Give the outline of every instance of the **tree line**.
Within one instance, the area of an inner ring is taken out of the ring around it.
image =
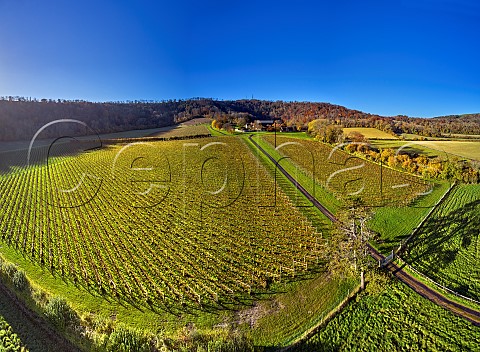
[[[328,103],[271,101],[251,99],[235,100],[217,100],[209,98],[197,98],[185,100],[167,100],[157,101],[145,100],[114,102],[90,102],[81,100],[47,99],[36,99],[21,97],[0,97],[0,140],[29,140],[36,131],[47,123],[57,119],[77,119],[82,121],[98,133],[108,133],[139,129],[157,128],[188,120],[197,117],[209,117],[216,120],[221,125],[242,127],[257,120],[280,119],[282,126],[297,130],[307,130],[309,122],[320,119],[328,124],[346,127],[374,127],[391,134],[412,133],[424,136],[438,136],[452,134],[480,135],[480,114],[441,117],[428,119],[403,116],[387,117],[363,112]],[[55,131],[46,132],[43,137],[55,137]],[[85,131],[75,131],[80,134]]]

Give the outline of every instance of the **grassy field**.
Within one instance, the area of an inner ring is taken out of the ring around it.
[[[448,156],[446,153],[436,150],[427,147],[419,144],[415,141],[391,140],[373,140],[369,142],[373,146],[378,149],[385,149],[390,148],[396,150],[402,147],[402,151],[411,154],[415,154],[424,155],[428,157],[435,157],[440,156],[444,157]]]
[[[405,255],[404,260],[424,274],[439,283],[463,295],[480,301],[480,239],[479,235],[480,221],[480,185],[460,185],[455,187],[449,196],[432,214],[412,240],[408,247],[408,251]]]
[[[465,158],[476,160],[480,160],[480,142],[476,141],[415,141],[415,143],[428,148],[436,150],[443,153],[447,153]]]
[[[320,321],[354,290],[358,283],[353,280],[344,280],[334,279],[328,275],[324,274],[294,289],[290,293],[276,295],[274,299],[264,302],[260,302],[254,307],[247,311],[247,323],[251,328],[251,332],[256,346],[277,347],[282,347],[289,344],[307,330]],[[254,314],[259,312],[260,318]]]
[[[398,248],[401,241],[408,237],[413,230],[422,220],[428,213],[447,190],[449,187],[449,182],[443,182],[435,185],[431,193],[420,197],[413,201],[409,206],[397,207],[381,207],[374,210],[374,214],[368,222],[368,227],[376,233],[372,242],[375,247],[384,254],[389,254],[391,250]]]
[[[351,128],[343,128],[343,132],[347,137],[349,133],[354,132],[358,132],[362,134],[365,138],[370,139],[397,139],[397,137],[375,128],[361,127],[355,127]]]
[[[380,292],[362,293],[356,301],[352,302],[339,314],[327,324],[327,326],[310,339],[293,350],[297,352],[306,351],[454,351],[476,351],[480,345],[480,329],[420,296],[403,284],[392,280],[382,284]]]
[[[431,141],[398,141],[374,140],[370,142],[374,147],[384,149],[388,148],[397,149],[404,146],[406,146],[401,150],[408,153],[421,154],[431,157],[436,157],[451,158],[458,157],[476,160],[480,160],[480,141],[474,141],[439,140]]]

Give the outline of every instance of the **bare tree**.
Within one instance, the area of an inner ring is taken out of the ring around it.
[[[331,243],[331,249],[329,258],[329,269],[334,275],[343,276],[350,276],[354,277],[360,275],[362,290],[365,286],[365,271],[373,267],[374,263],[369,257],[368,246],[368,242],[371,237],[371,233],[366,226],[368,215],[368,208],[363,205],[360,198],[353,198],[348,201],[348,205],[338,217],[340,220],[336,223],[330,239]]]

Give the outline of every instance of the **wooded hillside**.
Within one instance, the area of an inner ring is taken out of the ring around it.
[[[0,140],[29,140],[36,131],[47,123],[59,119],[77,119],[84,122],[97,133],[107,133],[124,131],[134,129],[142,129],[162,127],[200,116],[208,117],[234,125],[240,125],[258,119],[262,120],[276,118],[283,120],[284,125],[300,130],[307,128],[308,122],[317,119],[325,119],[330,123],[347,127],[374,127],[389,133],[412,133],[428,136],[440,136],[444,134],[480,134],[480,114],[441,117],[433,119],[411,118],[404,116],[386,117],[367,113],[327,103],[250,100],[227,101],[199,98],[185,100],[110,102],[98,103],[82,101],[52,100],[44,99],[40,100],[18,97],[0,97]],[[55,137],[55,130],[45,131],[42,137]],[[81,134],[86,132],[78,128],[76,133]]]

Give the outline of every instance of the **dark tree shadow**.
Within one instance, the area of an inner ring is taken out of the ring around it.
[[[421,263],[427,270],[426,275],[433,278],[437,277],[438,271],[454,264],[460,251],[466,250],[477,242],[480,230],[480,199],[467,204],[460,209],[454,210],[443,216],[434,216],[429,218],[418,232],[412,239],[408,246],[405,258],[410,264]],[[451,288],[462,294],[466,294],[471,297],[477,298],[480,296],[480,292],[471,292],[471,288],[464,282],[461,282],[450,276],[448,279]],[[473,255],[472,269],[477,269],[480,261],[475,252]],[[458,243],[456,247],[452,247],[452,243]]]

